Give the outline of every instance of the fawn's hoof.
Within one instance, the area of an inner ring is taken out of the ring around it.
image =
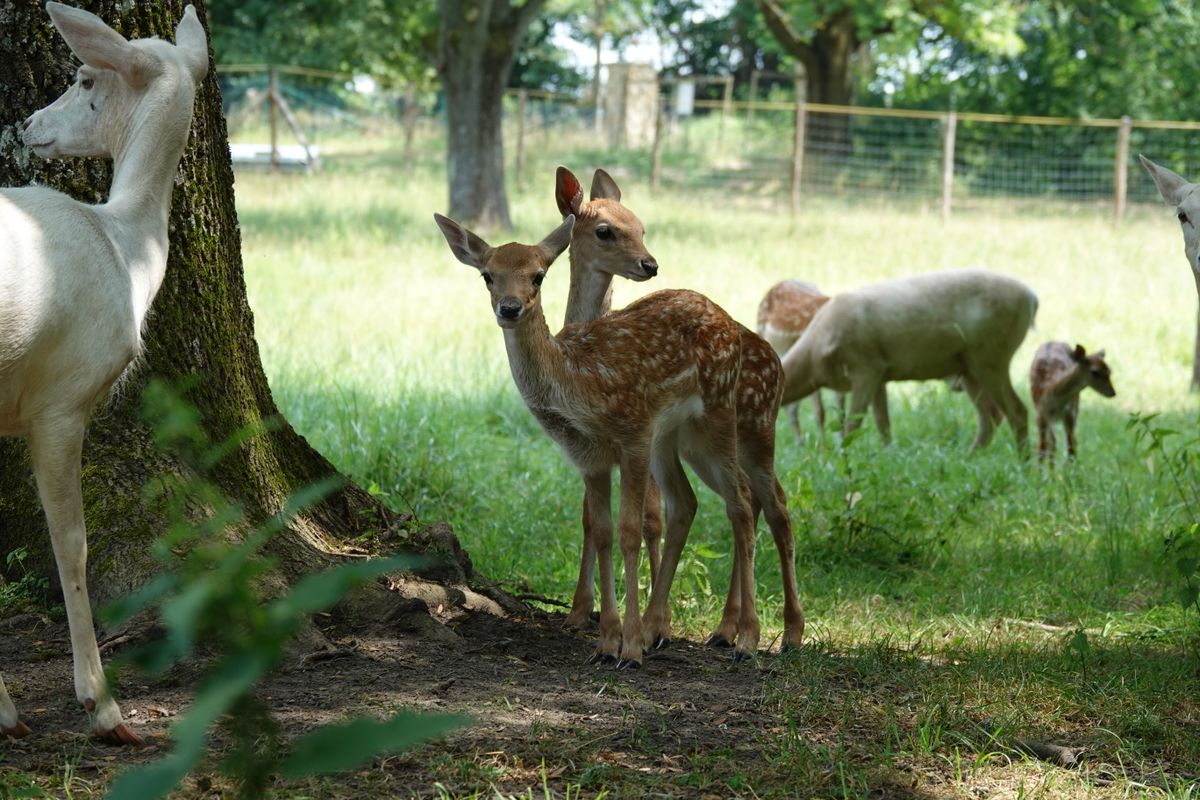
[[[596,651],[589,656],[585,663],[590,665],[594,664],[611,665],[619,663],[617,657],[612,655]]]
[[[143,740],[138,736],[125,724],[121,723],[111,730],[105,731],[96,730],[93,734],[93,738],[98,741],[113,745],[122,746],[140,747],[144,745]]]
[[[801,646],[787,643],[781,645],[780,654],[783,655],[791,654],[800,652]]]
[[[32,730],[20,720],[18,719],[13,726],[0,726],[0,735],[16,738],[24,737],[32,733]]]
[[[733,659],[734,663],[741,663],[753,660],[753,653],[739,650],[735,650],[733,654]]]
[[[707,641],[706,644],[711,647],[723,649],[728,648],[733,646],[731,641],[724,636],[718,633],[714,633]]]
[[[671,638],[660,635],[656,637],[652,648],[656,650],[664,649],[670,646],[671,642]]]
[[[617,669],[622,670],[635,670],[641,668],[641,661],[634,659],[622,659],[617,665]]]

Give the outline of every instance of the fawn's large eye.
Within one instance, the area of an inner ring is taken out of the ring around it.
[[[481,274],[486,285],[491,286],[493,282],[493,278],[490,274],[486,272],[482,272]]]
[[[596,229],[596,234],[597,238],[607,241],[615,238],[615,233],[609,225],[605,224],[601,224]]]
[[[94,88],[94,79],[89,77],[90,78],[83,78],[81,81],[81,85],[84,90],[90,90]]]
[[[1189,224],[1189,220],[1187,212],[1183,210],[1179,210],[1177,215],[1180,222],[1185,224]]]
[[[539,272],[533,277],[532,282],[535,287],[540,287],[544,279],[545,272]]]

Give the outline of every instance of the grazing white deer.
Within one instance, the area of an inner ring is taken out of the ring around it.
[[[1162,197],[1167,204],[1176,207],[1176,215],[1180,222],[1185,242],[1185,254],[1196,284],[1197,293],[1200,298],[1200,190],[1200,184],[1192,183],[1173,171],[1139,155],[1141,162],[1151,175]],[[1191,385],[1192,391],[1200,391],[1200,315],[1198,313]]]
[[[1079,409],[1079,395],[1086,388],[1092,388],[1106,398],[1114,397],[1116,393],[1111,381],[1111,371],[1104,359],[1104,350],[1088,354],[1081,344],[1072,349],[1066,342],[1050,341],[1042,344],[1035,353],[1030,372],[1030,386],[1037,419],[1039,462],[1048,459],[1053,462],[1055,447],[1053,424],[1058,421],[1062,422],[1067,440],[1068,457],[1076,458],[1076,441],[1075,430]]]
[[[639,281],[656,276],[659,265],[644,245],[644,226],[634,213],[621,203],[621,189],[607,172],[597,168],[591,184],[589,201],[584,203],[582,185],[571,171],[560,165],[556,177],[556,201],[562,216],[576,216],[570,247],[571,282],[567,300],[566,323],[592,322],[610,311],[613,275]],[[738,460],[750,484],[755,525],[760,509],[768,521],[780,559],[784,590],[784,621],[783,650],[800,646],[805,621],[798,597],[794,561],[794,541],[784,493],[774,472],[775,428],[783,375],[780,363],[765,340],[739,325],[742,360],[737,389]],[[592,595],[594,552],[587,527],[579,580],[567,623],[577,625],[587,622],[594,604]],[[735,640],[741,590],[736,580],[741,568],[735,563],[722,621],[708,642],[715,646],[730,646]],[[646,500],[643,536],[650,553],[652,580],[658,572],[658,538],[661,530],[658,490],[652,479]],[[670,639],[668,613],[654,643],[663,645]]]
[[[986,445],[994,431],[993,404],[998,405],[1013,428],[1020,453],[1028,451],[1028,412],[1010,383],[1010,362],[1032,323],[1039,302],[1031,289],[1017,280],[980,269],[943,271],[883,282],[836,296],[819,311],[806,331],[782,360],[786,378],[783,404],[796,401],[824,386],[852,394],[851,406],[845,425],[847,434],[858,427],[868,404],[872,405],[878,430],[885,443],[891,441],[886,391],[887,381],[939,379],[959,375],[977,410],[979,428],[972,450]]]
[[[86,583],[86,537],[80,484],[82,440],[90,412],[140,352],[142,323],[165,274],[168,245],[168,213],[173,182],[188,136],[195,92],[208,68],[207,36],[190,5],[176,29],[176,45],[155,38],[128,41],[91,13],[52,2],[46,8],[56,28],[82,63],[74,82],[60,98],[24,121],[24,143],[41,157],[108,156],[114,160],[113,179],[108,202],[95,206],[82,204],[61,193],[38,187],[0,190],[0,422],[0,434],[26,437],[62,583],[74,658],[74,681],[77,698],[92,715],[95,736],[115,743],[138,744],[107,688],[96,642]],[[29,733],[0,681],[0,732],[10,735]]]
[[[725,502],[737,554],[741,592],[735,656],[748,657],[757,647],[760,630],[754,604],[753,563],[754,538],[748,482],[738,467],[735,393],[741,361],[739,327],[724,311],[702,295],[686,290],[660,291],[590,323],[566,326],[557,336],[551,336],[541,306],[540,286],[550,264],[568,247],[575,218],[570,216],[537,246],[512,243],[494,248],[450,219],[434,215],[453,253],[461,262],[478,269],[488,288],[495,319],[502,329],[513,378],[528,407],[577,468],[587,484],[589,527],[598,554],[601,583],[600,638],[596,658],[635,668],[661,626],[674,573],[696,511],[696,499],[679,459],[686,460]],[[644,504],[650,475],[659,485],[666,505],[666,534],[660,567],[643,621],[638,609],[639,561]],[[613,466],[620,466],[619,538],[626,588],[623,624],[618,613],[613,572],[610,483]]]
[[[775,350],[781,358],[795,343],[808,327],[818,310],[831,299],[810,282],[791,279],[782,281],[771,287],[759,304],[756,330]],[[816,390],[812,395],[819,440],[823,445],[825,432],[825,408],[820,390]],[[797,438],[802,440],[803,436],[799,421],[798,403],[790,403],[787,407],[790,421]],[[838,394],[838,404],[844,413],[844,395]]]

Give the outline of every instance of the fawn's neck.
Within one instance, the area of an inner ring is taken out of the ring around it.
[[[613,275],[603,271],[591,269],[584,257],[576,258],[576,248],[572,247],[569,252],[570,268],[570,280],[564,324],[569,324],[593,321],[607,314],[611,309]]]
[[[504,329],[505,345],[513,378],[528,407],[535,409],[556,407],[562,404],[557,401],[569,387],[569,370],[560,344],[550,333],[541,305],[538,303],[530,308],[516,327]]]

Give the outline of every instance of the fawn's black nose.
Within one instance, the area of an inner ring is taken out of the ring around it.
[[[505,319],[514,320],[519,316],[522,306],[518,301],[512,300],[502,300],[499,304],[497,309],[500,316]]]
[[[656,260],[652,258],[646,258],[641,260],[640,265],[647,276],[654,277],[658,271],[658,266]]]

